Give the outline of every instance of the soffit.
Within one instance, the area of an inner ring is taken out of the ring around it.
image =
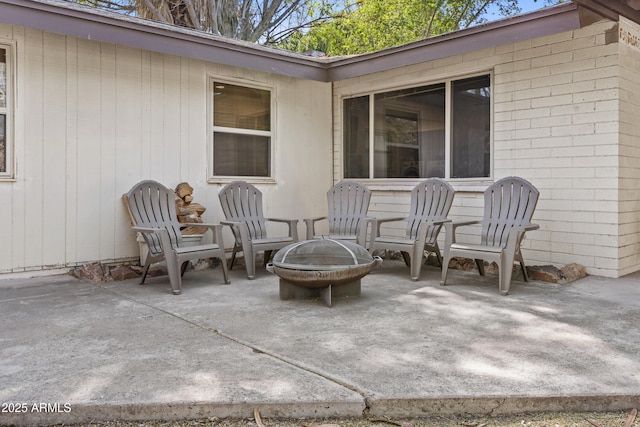
[[[577,4],[602,16],[617,21],[621,15],[622,16],[635,22],[640,24],[640,0],[574,0]]]

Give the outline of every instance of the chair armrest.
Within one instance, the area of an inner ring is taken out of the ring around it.
[[[220,221],[220,225],[227,225],[230,227],[240,227],[240,226],[245,223],[241,221],[228,221],[224,220],[226,221]]]
[[[510,253],[515,253],[515,251],[519,251],[519,246],[524,237],[526,231],[530,231],[534,230],[539,229],[539,224],[526,224],[528,225],[513,226],[509,232],[507,239],[506,250]]]
[[[314,238],[315,234],[315,223],[318,221],[323,220],[328,218],[327,216],[323,216],[321,217],[311,218],[302,220],[305,222],[306,226],[306,238],[307,240],[311,240]]]
[[[456,238],[455,234],[458,227],[473,225],[481,223],[481,220],[454,221],[448,220],[443,223],[445,230],[445,251],[447,252],[451,245],[456,242]]]
[[[401,221],[406,221],[407,219],[407,217],[395,217],[391,218],[381,218],[383,219],[374,218],[374,220],[376,224],[380,224],[388,222]]]
[[[362,222],[358,225],[357,236],[357,243],[368,250],[367,243],[367,231],[370,222],[372,225],[372,235],[373,233],[373,229],[377,220],[375,217],[363,217],[360,221]]]
[[[479,220],[468,220],[466,221],[450,221],[452,225],[453,229],[463,226],[473,225],[481,223],[481,221]]]
[[[222,232],[223,225],[221,224],[194,223],[183,223],[183,225],[191,227],[207,228],[211,230],[213,235],[213,242],[217,244],[222,247],[224,247],[223,243]]]
[[[265,220],[270,221],[284,223],[288,224],[289,230],[289,237],[292,237],[294,241],[298,241],[298,237],[297,226],[298,220],[296,219],[292,219],[270,218],[265,218]]]
[[[195,227],[204,228],[208,228],[213,230],[217,228],[222,228],[222,224],[218,224],[198,223],[181,223],[181,226]]]
[[[160,228],[145,227],[133,226],[132,229],[134,231],[142,233],[156,233],[162,229]]]
[[[381,236],[380,229],[381,224],[389,222],[406,221],[407,217],[393,217],[391,218],[383,218],[381,219],[375,218],[371,221],[372,223],[371,240],[371,244],[377,237]]]

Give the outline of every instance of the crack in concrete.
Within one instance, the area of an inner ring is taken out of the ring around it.
[[[355,386],[348,384],[333,376],[325,372],[321,372],[295,360],[269,351],[265,349],[260,348],[255,345],[211,327],[204,326],[189,319],[183,317],[177,314],[152,305],[118,293],[110,289],[100,287],[100,289],[107,291],[117,296],[160,312],[198,328],[248,348],[257,353],[262,354],[306,372],[317,376],[349,390],[361,396],[365,407],[363,410],[363,417],[369,413],[371,406],[371,399],[366,393]]]

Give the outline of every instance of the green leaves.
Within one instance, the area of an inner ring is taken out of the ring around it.
[[[346,8],[330,20],[320,21],[312,25],[308,31],[298,31],[277,46],[286,49],[301,52],[312,50],[321,51],[331,56],[358,54],[374,51],[469,27],[486,21],[485,15],[491,10],[502,16],[508,16],[521,12],[517,0],[360,0],[351,8]],[[562,2],[564,0],[544,0],[545,5]]]

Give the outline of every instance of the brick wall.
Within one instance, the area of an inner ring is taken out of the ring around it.
[[[559,266],[574,262],[584,265],[590,274],[616,277],[640,268],[638,233],[640,226],[638,219],[640,178],[637,162],[640,152],[638,140],[640,121],[637,96],[640,80],[637,52],[630,53],[617,43],[617,22],[601,21],[581,29],[507,45],[335,83],[334,88],[334,180],[341,180],[342,162],[341,104],[343,97],[390,89],[400,85],[421,84],[483,71],[493,72],[494,123],[493,128],[493,179],[515,174],[528,179],[542,192],[534,219],[542,228],[529,234],[522,249],[529,265],[553,264]],[[410,185],[367,182],[374,190],[371,214],[381,217],[407,213]],[[482,193],[488,182],[452,182],[458,191],[450,216],[454,219],[465,219],[482,214]],[[465,239],[474,239],[472,230]]]

